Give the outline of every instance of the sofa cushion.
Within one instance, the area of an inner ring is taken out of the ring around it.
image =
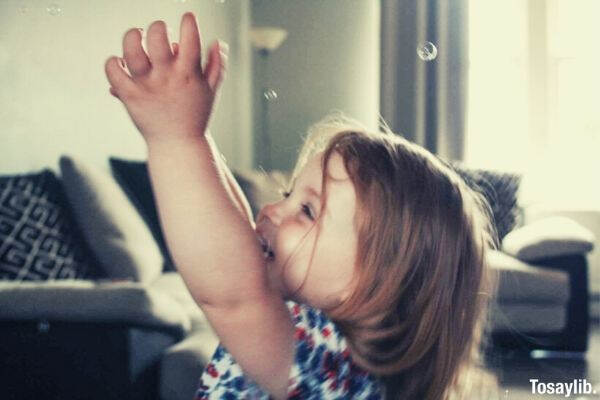
[[[116,179],[147,224],[158,244],[165,259],[164,271],[176,271],[168,250],[160,224],[147,167],[147,163],[143,161],[127,160],[111,157],[109,161],[112,172]],[[286,174],[280,171],[273,171],[268,173],[252,170],[232,171],[234,177],[247,198],[253,213],[256,217],[259,210],[267,203],[281,199],[281,192],[288,178]]]
[[[523,261],[532,261],[547,258],[573,254],[586,254],[594,248],[595,238],[593,233],[569,218],[558,216],[553,216],[534,221],[519,228],[509,233],[502,241],[502,249],[507,253]]]
[[[80,234],[68,207],[60,182],[51,170],[46,169],[39,172],[0,177],[0,280],[15,280],[19,281],[56,279],[89,278],[98,276],[98,270],[85,243],[80,238]]]
[[[517,203],[519,187],[522,178],[519,174],[506,173],[498,171],[468,168],[458,162],[453,162],[451,165],[470,187],[482,193],[488,202],[492,210],[495,224],[499,240],[501,240],[514,228],[522,223],[522,213]]]
[[[181,276],[178,272],[165,272],[153,282],[151,283],[149,287],[169,296],[178,303],[189,318],[192,325],[192,332],[203,328],[209,325],[203,312],[194,300],[191,295]]]
[[[163,258],[155,241],[143,220],[109,173],[86,164],[80,160],[67,156],[62,156],[59,162],[66,194],[85,237],[97,260],[110,278],[122,278],[145,282],[153,281],[162,271]]]
[[[246,195],[255,217],[262,207],[267,204],[280,200],[284,191],[288,188],[286,186],[289,179],[289,174],[276,170],[268,172],[253,170],[239,170],[234,174],[240,186]]]
[[[568,273],[557,269],[534,265],[523,262],[501,251],[489,250],[486,257],[487,262],[499,279],[497,301],[501,303],[526,304],[566,304],[570,297],[570,286]]]
[[[135,207],[149,228],[160,249],[165,261],[164,260],[163,271],[174,271],[176,270],[164,238],[160,224],[154,196],[147,167],[147,163],[143,161],[127,160],[114,157],[110,157],[109,162],[112,173],[116,180]]]
[[[170,296],[136,282],[101,280],[96,281],[80,280],[63,280],[59,281],[35,282],[0,282],[0,319],[18,321],[31,320],[111,323],[132,326],[156,328],[172,332],[178,337],[182,337],[189,333],[191,325],[188,316]]]
[[[207,364],[212,358],[219,343],[218,337],[208,325],[206,328],[194,332],[182,341],[171,347],[166,351],[162,358],[160,368],[160,398],[174,400],[188,400],[194,398],[199,382],[201,376]]]
[[[507,304],[494,304],[490,310],[491,320],[491,327],[494,331],[518,333],[522,334],[529,333],[555,333],[564,329],[567,322],[567,306],[560,304],[538,304],[534,303],[528,304],[509,303]]]

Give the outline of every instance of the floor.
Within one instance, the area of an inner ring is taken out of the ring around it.
[[[498,381],[499,393],[485,400],[563,399],[567,398],[578,400],[600,400],[600,321],[593,321],[590,330],[588,350],[584,358],[554,358],[534,359],[512,358],[501,361],[491,369]],[[554,387],[558,389],[557,383],[573,383],[575,379],[575,387],[582,388],[586,382],[593,393],[585,394],[580,388],[576,394],[575,392],[560,394],[539,393],[545,385],[547,391],[551,386],[546,383],[555,383]],[[539,380],[534,394],[531,379]]]

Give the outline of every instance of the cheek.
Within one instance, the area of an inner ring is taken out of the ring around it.
[[[328,282],[332,290],[346,287],[353,278],[356,261],[356,238],[338,233],[335,235],[322,235],[322,240],[320,239],[317,247],[318,257],[315,261],[321,267],[317,270],[319,275],[316,279],[322,282]]]
[[[307,272],[310,261],[316,230],[298,221],[286,223],[281,225],[278,231],[277,237],[276,250],[277,263],[282,269],[287,286],[293,290],[301,285]]]

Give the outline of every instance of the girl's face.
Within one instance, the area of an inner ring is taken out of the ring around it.
[[[346,170],[341,156],[334,152],[330,158],[328,165],[327,197],[326,208],[322,210],[320,194],[322,185],[322,153],[318,153],[308,161],[297,178],[291,191],[280,201],[265,206],[260,212],[257,218],[256,231],[267,253],[272,254],[265,259],[271,282],[279,288],[285,298],[304,303],[317,308],[325,309],[338,304],[352,293],[350,285],[354,274],[357,244],[355,217],[357,203],[355,190]]]

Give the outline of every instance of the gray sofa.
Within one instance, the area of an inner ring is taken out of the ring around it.
[[[111,161],[112,171],[94,168],[73,157],[62,157],[60,164],[62,183],[75,221],[101,275],[83,278],[41,281],[0,280],[0,357],[4,360],[0,376],[8,390],[8,398],[30,398],[43,395],[47,398],[95,399],[152,398],[167,400],[191,399],[203,369],[218,344],[218,340],[175,269],[169,265],[169,256],[151,203],[151,189],[142,200],[139,193],[149,190],[144,163]],[[535,221],[523,221],[502,239],[502,249],[490,253],[488,261],[499,276],[499,291],[492,309],[489,329],[496,349],[585,351],[587,346],[587,265],[585,255],[592,249],[595,239],[591,233],[569,219],[548,218]],[[286,179],[282,173],[261,174],[254,170],[235,173],[255,212],[264,204],[279,197],[280,184]],[[128,165],[142,175],[132,175],[129,186],[123,173]]]
[[[555,352],[584,353],[587,349],[589,314],[588,264],[586,255],[594,248],[595,238],[591,232],[568,218],[556,216],[526,222],[504,237],[499,251],[491,251],[488,257],[489,265],[498,273],[499,283],[497,295],[490,314],[492,321],[491,334],[496,348],[529,353],[533,351],[536,356],[551,355]]]

